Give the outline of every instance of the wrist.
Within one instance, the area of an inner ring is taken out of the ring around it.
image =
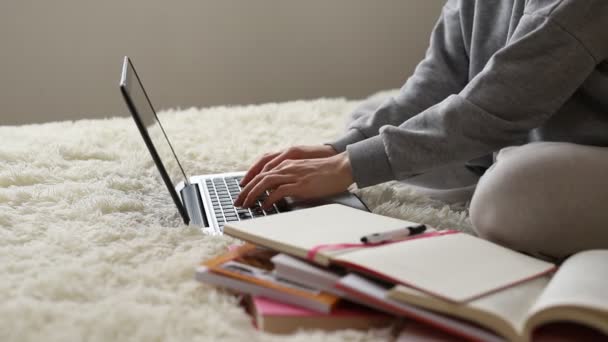
[[[346,185],[349,186],[354,183],[352,167],[350,161],[349,157],[347,152],[343,152],[335,156],[337,163],[337,168],[342,179],[344,179],[345,183],[349,183]]]
[[[322,146],[321,150],[325,157],[330,157],[338,155],[338,151],[332,146],[327,144],[326,145],[322,145]]]

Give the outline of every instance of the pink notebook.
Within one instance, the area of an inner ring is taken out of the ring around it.
[[[258,296],[253,296],[251,300],[249,309],[259,330],[282,334],[295,332],[299,329],[319,329],[323,330],[358,329],[358,330],[379,327],[384,327],[393,323],[394,317],[369,309],[360,306],[350,305],[339,306],[329,314],[325,314]]]

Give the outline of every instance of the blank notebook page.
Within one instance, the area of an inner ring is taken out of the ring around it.
[[[370,248],[361,249],[336,257],[335,260],[353,264],[389,277],[396,281],[451,301],[462,302],[521,281],[535,277],[554,269],[553,264],[527,256],[478,238],[462,233],[417,239]]]
[[[229,222],[224,231],[229,235],[267,246],[272,246],[284,252],[279,246],[289,246],[298,251],[297,256],[306,257],[306,253],[313,248],[323,244],[360,243],[360,238],[366,235],[398,229],[408,226],[415,225],[415,223],[379,215],[336,204],[331,204],[311,208],[237,222]],[[336,252],[323,251],[318,254],[332,255]]]

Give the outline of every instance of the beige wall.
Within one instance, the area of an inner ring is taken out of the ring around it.
[[[1,0],[0,7],[0,125],[123,115],[128,115],[117,88],[122,56],[131,55],[156,108],[256,103],[306,98],[343,96],[359,98],[381,89],[399,87],[407,78],[427,47],[429,34],[444,1],[412,0],[314,0],[298,1],[244,0],[222,1],[200,0],[166,1],[155,0],[93,1],[59,0],[53,1]]]

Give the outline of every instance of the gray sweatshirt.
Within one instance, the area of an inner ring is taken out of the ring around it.
[[[350,124],[346,134],[330,144],[339,152],[347,151],[352,166],[354,180],[360,188],[395,179],[405,179],[438,167],[458,163],[467,165],[481,172],[492,163],[491,154],[503,147],[535,141],[563,141],[608,147],[608,0],[448,0],[432,33],[426,56],[396,96],[388,100],[373,113],[361,116]]]

